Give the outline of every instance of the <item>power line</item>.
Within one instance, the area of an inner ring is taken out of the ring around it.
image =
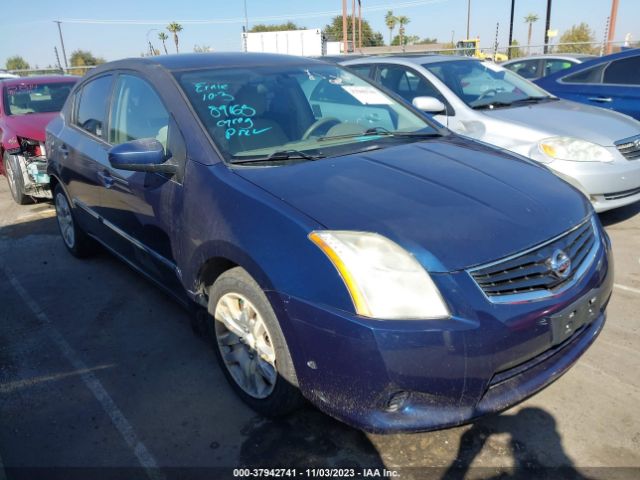
[[[108,24],[131,25],[162,25],[170,22],[167,20],[152,21],[146,20],[111,20],[89,19],[72,19],[61,19],[63,23],[86,24]],[[408,8],[432,4],[444,3],[450,0],[414,0],[395,3],[377,5],[373,5],[368,7],[362,7],[362,11],[367,12],[382,11],[391,8],[395,9]],[[252,17],[252,22],[258,22],[287,19],[299,19],[338,15],[342,14],[341,10],[326,11],[283,15],[276,15],[257,17]],[[175,20],[179,23],[184,24],[199,25],[245,23],[246,19],[242,17],[235,18],[200,20]]]

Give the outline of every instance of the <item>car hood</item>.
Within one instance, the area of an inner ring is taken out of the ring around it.
[[[640,122],[614,111],[565,100],[557,100],[530,105],[507,108],[499,108],[483,111],[489,117],[501,120],[511,125],[515,125],[536,130],[540,138],[528,138],[533,142],[549,136],[564,136],[585,139],[603,146],[613,146],[615,141],[640,134]]]
[[[14,134],[20,137],[27,138],[44,142],[45,140],[45,129],[48,123],[60,113],[57,112],[50,112],[46,113],[35,113],[23,115],[11,115],[6,117],[5,122],[12,132]]]
[[[445,138],[387,148],[375,151],[279,167],[238,167],[235,172],[332,230],[350,230],[376,232],[393,240],[411,252],[431,271],[453,271],[492,261],[523,250],[549,239],[573,227],[590,214],[591,208],[586,198],[544,168],[524,159],[517,158],[475,142],[452,136]]]

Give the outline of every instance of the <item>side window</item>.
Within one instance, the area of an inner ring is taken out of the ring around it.
[[[539,60],[529,60],[525,61],[522,61],[511,64],[505,67],[521,76],[528,79],[536,78],[540,77],[539,68]]]
[[[559,71],[567,69],[576,64],[568,60],[554,59],[547,59],[545,63],[545,76],[553,74]]]
[[[349,69],[355,72],[361,76],[366,78],[371,76],[371,65],[365,64],[367,65],[354,65],[348,66]]]
[[[145,81],[135,76],[123,74],[118,77],[114,91],[108,142],[112,144],[119,144],[134,140],[146,138],[156,138],[167,149],[169,121],[169,114],[153,88]]]
[[[581,71],[567,76],[562,78],[562,82],[567,83],[597,84],[602,83],[602,75],[605,68],[608,64],[604,63]]]
[[[90,133],[99,137],[103,137],[103,131],[111,87],[113,79],[112,75],[106,75],[90,81],[83,86],[79,94],[74,124],[82,129]]]
[[[636,56],[613,61],[605,70],[603,83],[611,84],[634,85],[640,85],[640,56]]]
[[[410,103],[416,96],[432,96],[437,98],[444,102],[444,99],[438,90],[429,82],[423,77],[416,72],[406,67],[399,65],[389,65],[380,67],[380,83],[401,96]]]

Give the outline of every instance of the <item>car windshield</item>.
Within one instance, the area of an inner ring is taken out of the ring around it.
[[[37,113],[57,112],[61,110],[70,92],[74,85],[74,82],[38,83],[30,83],[25,78],[25,83],[21,83],[16,85],[7,85],[4,90],[4,100],[5,110],[8,115],[23,115]]]
[[[547,92],[510,71],[491,62],[485,61],[460,60],[431,63],[422,65],[444,83],[455,94],[469,106],[473,108],[492,108],[533,101],[548,100],[552,98]]]
[[[298,158],[313,159],[331,154],[343,154],[375,147],[380,148],[395,141],[414,141],[428,135],[437,135],[441,130],[371,84],[338,66],[313,63],[290,66],[238,68],[215,68],[177,72],[175,75],[200,119],[227,160],[234,161],[255,157],[283,158],[293,152]]]

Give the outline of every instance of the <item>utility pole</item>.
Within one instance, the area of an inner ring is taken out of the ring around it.
[[[470,18],[471,4],[471,0],[468,0],[467,22],[466,35],[466,39],[469,39],[470,37]]]
[[[359,48],[361,51],[362,47],[362,17],[361,4],[361,0],[358,0],[358,40]]]
[[[247,6],[247,2],[248,1],[244,0],[244,8],[245,26],[245,32],[247,32],[249,31],[248,24],[248,19]]]
[[[66,53],[61,28],[61,21],[54,21],[54,23],[57,23],[61,45],[63,56],[64,61],[65,65],[65,69],[67,69],[68,65]]]
[[[352,49],[355,53],[356,43],[356,31],[355,27],[356,23],[355,24],[356,18],[356,13],[355,8],[356,4],[356,0],[352,0],[352,16],[351,20],[352,26]]]
[[[544,48],[544,54],[548,53],[549,35],[551,15],[552,0],[547,0],[547,4],[546,21],[545,25]]]
[[[608,54],[612,53],[612,46],[613,48],[612,42],[614,41],[618,6],[619,0],[612,0],[611,12],[609,22],[607,39],[606,52]]]
[[[54,51],[56,59],[57,65],[61,73],[65,72],[64,71],[61,64],[57,47],[55,45],[54,47]]]
[[[342,0],[342,14],[343,20],[342,18],[343,30],[343,53],[346,54],[348,53],[348,44],[347,21],[347,0]]]
[[[509,35],[507,53],[508,58],[511,59],[513,33],[514,15],[515,0],[511,0],[511,5],[510,22]]]

